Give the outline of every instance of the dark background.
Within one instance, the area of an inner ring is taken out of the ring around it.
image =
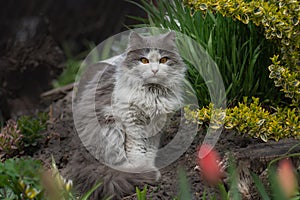
[[[68,46],[72,54],[75,55],[85,50],[87,41],[96,44],[115,34],[127,29],[124,25],[129,26],[138,23],[127,16],[131,15],[145,17],[146,15],[141,8],[123,0],[8,0],[0,0],[0,110],[0,122],[2,123],[9,118],[25,114],[32,114],[44,106],[40,100],[40,94],[52,88],[51,82],[62,72],[66,58],[63,46]]]

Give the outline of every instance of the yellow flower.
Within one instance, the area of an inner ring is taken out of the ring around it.
[[[72,180],[68,180],[65,184],[65,190],[68,192],[70,192],[72,188],[73,184]]]
[[[35,189],[36,188],[27,187],[25,191],[25,195],[30,199],[32,199],[36,197],[36,196],[41,192]]]
[[[23,190],[25,188],[25,184],[23,180],[21,179],[17,182],[19,182],[19,184]]]

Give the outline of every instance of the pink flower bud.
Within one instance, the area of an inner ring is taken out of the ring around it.
[[[202,174],[204,179],[209,183],[213,185],[214,185],[218,184],[223,176],[223,171],[220,165],[220,157],[218,153],[209,145],[208,144],[204,144],[199,148],[198,153],[198,163]]]
[[[290,160],[288,159],[284,159],[280,161],[278,166],[278,170],[277,174],[279,183],[283,191],[288,198],[293,196],[296,194],[298,186],[297,179],[295,174],[295,170]]]

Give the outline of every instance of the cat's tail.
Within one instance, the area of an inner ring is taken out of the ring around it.
[[[93,186],[102,181],[102,184],[91,195],[90,199],[95,200],[100,200],[106,197],[112,197],[113,200],[118,200],[127,195],[133,194],[135,191],[135,186],[147,184],[153,184],[159,179],[160,175],[159,171],[150,171],[143,173],[130,173],[116,170],[109,167],[103,164],[98,161],[92,156],[87,153],[88,152],[79,151],[75,153],[70,163],[70,168],[67,173],[68,173],[69,177],[73,180],[76,191],[83,194],[90,190]]]

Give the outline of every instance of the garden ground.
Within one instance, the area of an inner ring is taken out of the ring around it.
[[[241,178],[240,182],[245,184],[244,199],[258,199],[257,193],[253,192],[253,186],[251,182],[247,182],[250,177],[249,169],[264,178],[267,166],[270,161],[284,154],[300,141],[291,139],[282,140],[278,143],[273,141],[263,142],[258,139],[252,139],[243,137],[238,135],[233,132],[224,131],[215,147],[223,158],[230,152],[234,155]],[[48,129],[45,133],[45,139],[41,144],[41,148],[35,153],[34,158],[42,160],[46,167],[51,165],[51,156],[52,154],[62,175],[67,176],[66,172],[68,168],[72,167],[69,163],[72,155],[81,144],[79,140],[73,138],[77,138],[76,132],[74,128],[71,106],[71,91],[66,96],[51,104],[48,110],[50,116]],[[171,199],[179,196],[178,170],[183,168],[186,173],[194,199],[201,199],[204,191],[213,194],[218,192],[214,187],[208,186],[202,178],[197,167],[197,155],[196,157],[197,148],[200,146],[205,135],[203,130],[200,130],[189,149],[176,161],[165,168],[161,169],[161,179],[154,185],[148,186],[147,197],[154,199]],[[127,196],[123,199],[137,199],[135,194]],[[299,146],[291,150],[289,153],[300,151]],[[300,159],[298,158],[293,161],[299,164]],[[169,141],[169,137],[165,137],[167,138],[165,142]],[[227,182],[225,177],[224,182]],[[247,186],[250,189],[247,191]]]

